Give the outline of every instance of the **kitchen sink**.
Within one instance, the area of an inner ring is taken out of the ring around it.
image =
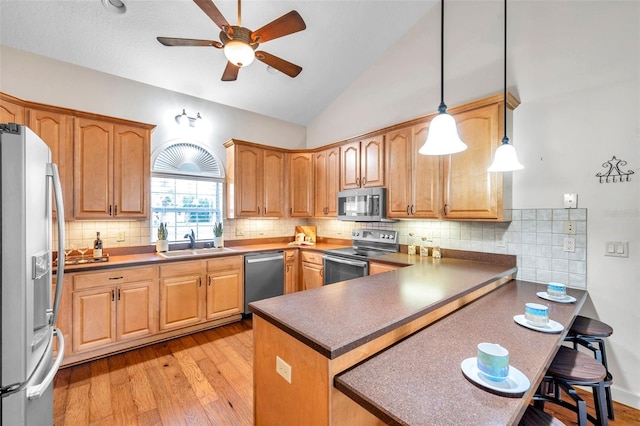
[[[156,253],[160,256],[166,258],[194,257],[211,255],[219,253],[231,252],[234,251],[233,249],[224,247],[219,247],[217,248],[211,248],[191,249],[179,250],[164,252]]]

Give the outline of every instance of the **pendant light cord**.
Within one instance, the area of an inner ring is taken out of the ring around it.
[[[504,116],[503,119],[503,124],[504,130],[502,142],[503,144],[508,143],[509,140],[507,136],[507,0],[504,0],[504,76],[503,111]]]
[[[438,109],[440,113],[446,113],[446,106],[444,102],[444,0],[441,0],[441,48],[440,52],[441,56],[441,101]]]

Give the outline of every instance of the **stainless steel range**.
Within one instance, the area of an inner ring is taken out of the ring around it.
[[[369,259],[378,256],[390,253],[399,253],[398,232],[391,230],[361,229],[354,229],[351,234],[353,243],[352,247],[327,250],[324,255],[324,285],[330,284],[355,278],[365,276],[369,274]]]

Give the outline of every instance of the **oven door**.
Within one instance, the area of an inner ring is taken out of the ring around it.
[[[369,272],[368,262],[363,260],[358,260],[324,254],[323,258],[324,268],[324,285],[335,283],[360,277],[367,276]]]

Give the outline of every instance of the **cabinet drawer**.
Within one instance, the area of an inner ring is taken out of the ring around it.
[[[319,265],[323,265],[323,258],[322,254],[318,252],[304,251],[302,253],[302,261]]]
[[[183,262],[178,262],[165,265],[161,265],[159,268],[160,277],[165,277],[185,275],[195,274],[199,275],[203,269],[204,265],[203,261],[185,261]]]
[[[147,280],[152,280],[154,277],[154,266],[139,268],[129,268],[115,269],[103,272],[81,273],[73,275],[73,286],[74,290],[79,290],[96,287]]]
[[[208,260],[207,263],[207,272],[213,272],[218,270],[222,270],[238,268],[243,268],[244,260],[243,256],[233,256],[231,257],[225,257],[216,259]]]
[[[297,250],[288,250],[286,251],[285,252],[285,262],[288,262],[296,260],[297,254]]]

